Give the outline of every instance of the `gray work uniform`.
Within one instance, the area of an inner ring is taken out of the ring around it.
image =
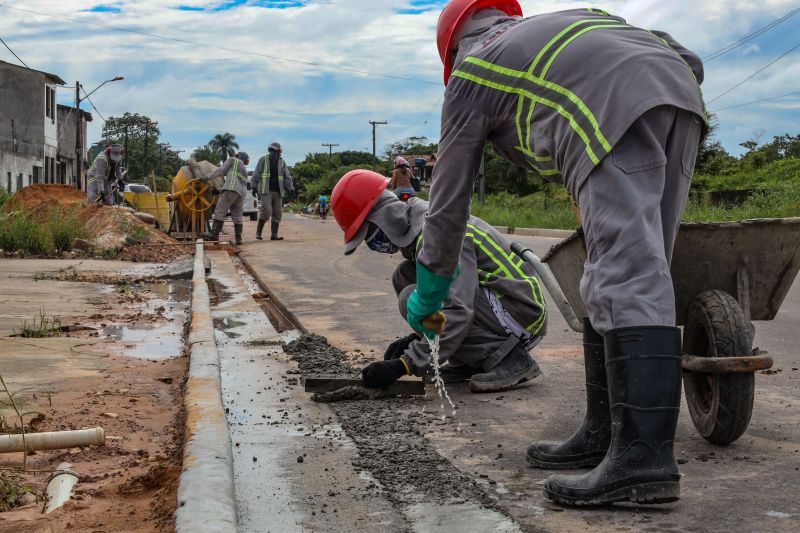
[[[443,103],[441,139],[419,261],[435,274],[453,277],[468,216],[474,176],[477,172],[485,141],[490,140],[497,154],[566,187],[581,205],[590,253],[582,292],[590,319],[598,332],[630,325],[675,325],[674,304],[662,299],[673,290],[669,270],[674,232],[683,210],[705,111],[699,84],[703,78],[702,61],[666,34],[637,28],[599,10],[577,9],[523,19],[503,18],[479,34],[463,38]],[[659,312],[644,312],[644,301],[652,299]],[[652,174],[660,175],[661,189],[645,179]],[[622,168],[614,163],[614,152],[626,161]],[[638,279],[648,283],[626,283]]]
[[[546,332],[547,310],[541,286],[530,265],[523,262],[511,252],[509,242],[486,222],[470,216],[467,232],[459,257],[460,274],[452,285],[449,298],[444,305],[443,311],[446,316],[446,325],[440,341],[440,363],[448,362],[452,366],[468,366],[487,372],[503,360],[521,340],[526,349],[533,348]],[[415,258],[419,241],[401,250],[407,260],[401,263],[392,276],[393,285],[399,299],[400,310],[404,317],[408,297],[416,285]],[[427,341],[413,341],[405,353],[411,358],[414,373],[421,376],[428,371],[430,355]]]
[[[105,152],[100,152],[93,162],[88,171],[87,176],[87,205],[94,205],[97,201],[98,197],[102,196],[102,203],[105,205],[113,205],[113,196],[112,183],[113,179],[122,180],[122,166],[120,163],[110,164]],[[113,168],[114,177],[109,176]]]
[[[215,210],[211,219],[218,221],[224,221],[226,214],[230,211],[232,221],[236,224],[243,224],[243,205],[244,199],[247,193],[247,171],[246,164],[242,161],[235,157],[231,157],[220,167],[207,176],[207,181],[222,176],[226,176],[222,192],[217,200]]]
[[[281,156],[278,161],[278,173],[277,178],[278,182],[279,192],[269,190],[270,171],[269,162],[269,155],[265,155],[260,158],[251,177],[251,187],[258,192],[260,201],[259,214],[259,220],[265,221],[270,219],[274,222],[280,222],[282,218],[282,209],[283,197],[287,191],[294,192],[294,187],[291,175],[284,160]]]

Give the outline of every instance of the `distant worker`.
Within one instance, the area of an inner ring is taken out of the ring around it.
[[[413,173],[407,160],[401,156],[397,156],[395,160],[395,166],[388,187],[391,190],[397,192],[398,190],[409,189],[413,190],[412,181]]]
[[[510,249],[510,243],[487,223],[471,216],[468,222],[470,231],[463,239],[458,263],[461,273],[454,282],[443,309],[446,322],[440,345],[439,361],[447,364],[440,369],[446,383],[469,381],[471,392],[490,392],[511,388],[539,376],[541,371],[529,351],[541,341],[546,329],[546,306],[540,284],[531,267],[514,256]],[[417,197],[404,202],[387,189],[387,178],[368,170],[354,170],[341,177],[330,198],[335,218],[345,234],[345,255],[351,254],[363,242],[374,252],[393,254],[399,251],[405,259],[393,272],[392,283],[399,300],[400,313],[405,315],[406,301],[418,282],[415,265],[428,204]],[[425,376],[431,370],[429,344],[417,334],[413,333],[389,345],[382,361],[370,363],[362,372],[365,387],[385,388],[403,375]]]
[[[441,136],[421,248],[417,258],[417,289],[408,299],[407,318],[414,330],[424,330],[422,320],[440,310],[465,272],[460,253],[464,234],[473,234],[468,221],[473,184],[487,140],[499,156],[565,186],[581,209],[588,256],[579,290],[587,309],[585,362],[592,403],[579,431],[564,443],[536,442],[528,449],[528,461],[539,468],[597,467],[585,475],[549,477],[543,488],[547,498],[568,505],[600,505],[614,502],[663,503],[679,499],[681,477],[672,451],[681,398],[681,332],[675,327],[676,311],[670,268],[673,247],[687,197],[706,114],[699,83],[703,81],[702,61],[664,32],[642,30],[600,9],[576,9],[524,18],[517,0],[452,0],[443,9],[437,27],[438,50],[444,65],[445,94],[441,119]]]
[[[121,183],[123,179],[122,161],[123,149],[119,144],[113,144],[108,146],[97,155],[89,169],[87,175],[87,205],[93,205],[101,203],[105,205],[113,205],[114,201],[113,185],[116,183]]]
[[[260,198],[260,204],[256,238],[262,241],[262,231],[267,220],[271,220],[271,235],[270,240],[283,240],[278,231],[282,216],[283,197],[288,193],[293,194],[295,190],[290,172],[282,156],[282,147],[278,142],[272,142],[268,148],[268,154],[260,158],[253,172],[251,180],[251,188],[253,195]]]
[[[244,199],[247,193],[247,165],[249,161],[249,155],[245,152],[238,152],[226,160],[224,164],[206,177],[206,181],[225,175],[225,180],[222,192],[218,198],[212,218],[212,228],[210,233],[202,235],[207,241],[218,241],[224,224],[224,220],[229,211],[234,225],[235,241],[237,245],[242,245],[243,213]]]
[[[321,195],[319,198],[319,211],[320,217],[323,221],[326,220],[329,207],[329,203],[327,195]]]

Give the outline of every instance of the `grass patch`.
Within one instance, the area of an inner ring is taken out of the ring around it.
[[[89,234],[81,222],[79,216],[80,208],[76,206],[72,208],[64,208],[56,206],[47,212],[46,218],[42,220],[32,212],[25,210],[16,211],[7,215],[0,225],[0,248],[10,252],[23,251],[32,255],[49,255],[60,252],[70,250],[75,239],[80,238],[85,239],[89,238]]]
[[[14,336],[26,338],[42,338],[55,336],[59,336],[61,331],[61,322],[59,317],[54,317],[50,318],[45,315],[43,309],[40,309],[39,313],[33,317],[30,321],[23,319],[19,330],[14,330]]]
[[[783,218],[800,216],[800,185],[790,185],[776,189],[757,191],[748,200],[741,204],[723,204],[712,206],[705,205],[700,198],[694,197],[688,202],[683,217],[683,222],[715,222],[732,221],[759,218]]]
[[[495,226],[506,226],[514,228],[576,229],[578,225],[568,199],[565,195],[553,196],[540,192],[530,195],[520,197],[505,193],[487,195],[485,204],[479,204],[474,197],[471,207],[471,214]]]
[[[12,194],[5,190],[5,188],[1,187],[0,188],[0,209],[2,209],[6,202],[11,198]]]
[[[23,502],[23,496],[27,494],[33,494],[36,498],[37,502],[42,500],[42,494],[38,491],[34,489],[28,484],[23,482],[21,476],[15,472],[3,470],[0,470],[0,512],[5,512],[13,510]]]

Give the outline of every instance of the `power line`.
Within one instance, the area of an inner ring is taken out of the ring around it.
[[[796,95],[800,95],[800,91],[784,94],[779,96],[769,97],[761,99],[743,103],[722,108],[711,110],[713,112],[717,112],[747,106],[754,104],[780,99]]]
[[[92,107],[93,109],[98,115],[103,122],[106,122],[106,120],[99,111],[91,100],[83,87],[84,86],[81,86],[81,90],[84,94],[84,99],[88,101]]]
[[[143,31],[91,22],[15,7],[0,3],[0,7],[7,9],[85,25],[150,37],[179,43],[205,47],[243,55],[257,56],[264,58],[332,70],[405,81],[438,86],[439,82],[429,81],[388,74],[374,72],[347,67],[328,65],[317,62],[283,57],[246,50],[232,48],[156,34]]]
[[[703,62],[709,62],[735,49],[756,37],[766,32],[800,12],[800,7],[794,10],[767,25],[744,37],[702,58]]]
[[[27,68],[30,69],[30,67],[16,54],[4,40],[0,37],[0,41],[11,53],[15,58]]]
[[[792,52],[796,49],[800,47],[800,43],[798,43],[774,60],[769,63],[763,67],[759,69],[741,81],[715,97],[706,103],[711,103],[717,100],[723,96],[729,93],[768,68]]]

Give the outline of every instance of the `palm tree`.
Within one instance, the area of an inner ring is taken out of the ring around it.
[[[238,143],[235,140],[235,136],[232,134],[227,132],[225,133],[215,135],[208,143],[209,147],[220,155],[222,162],[224,163],[228,157],[233,155],[239,147]]]

